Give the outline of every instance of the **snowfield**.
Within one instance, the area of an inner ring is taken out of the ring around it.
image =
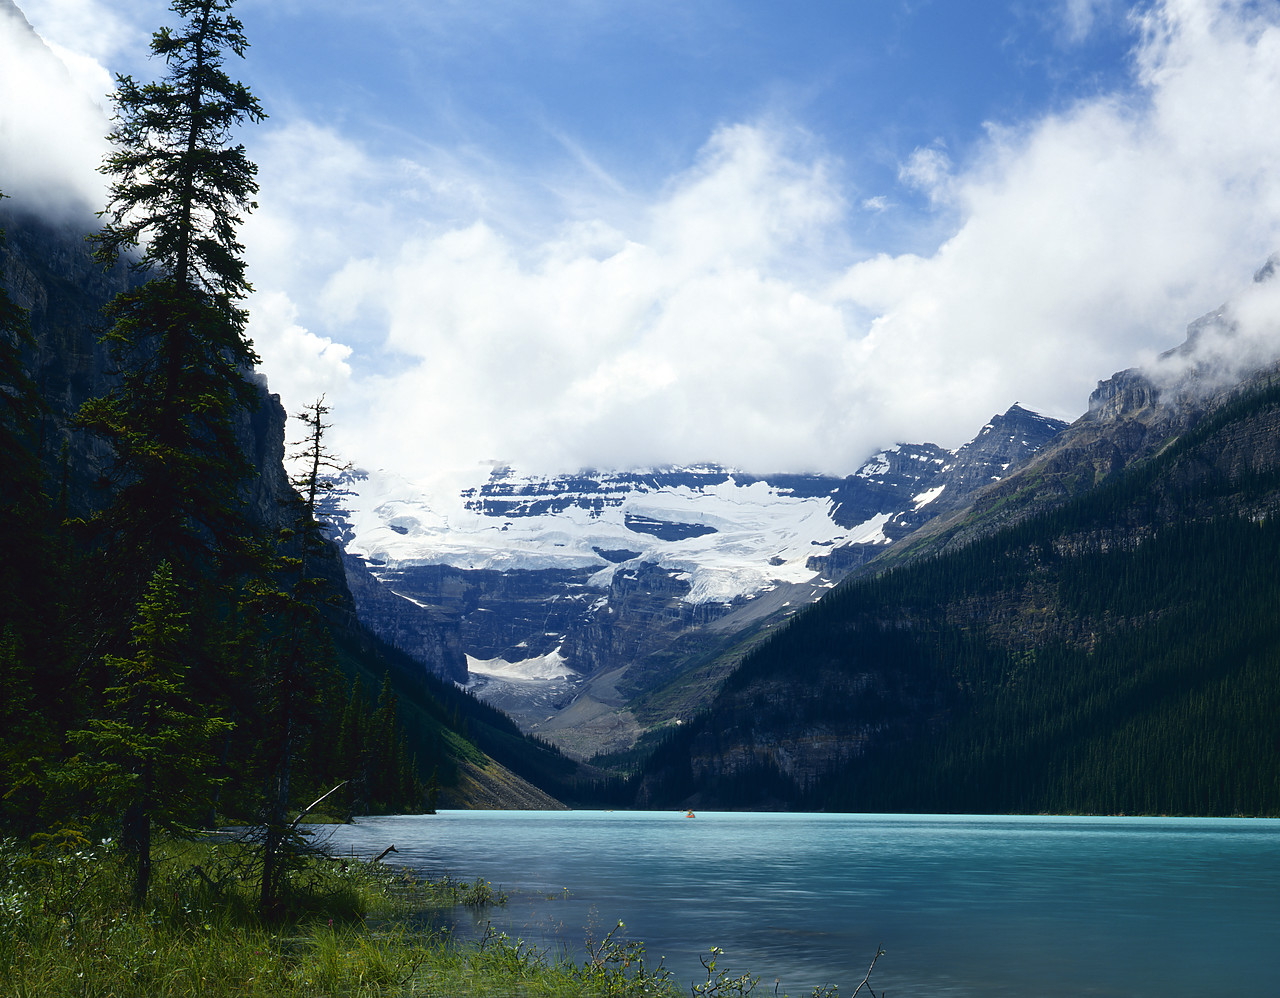
[[[412,566],[447,565],[462,569],[522,570],[598,568],[591,583],[604,589],[621,566],[646,561],[678,574],[689,582],[688,603],[727,602],[764,591],[777,582],[807,583],[817,577],[807,560],[842,542],[888,544],[883,528],[889,516],[881,513],[853,528],[841,527],[832,520],[833,501],[828,497],[799,497],[760,480],[740,483],[732,473],[704,474],[707,484],[654,487],[631,476],[593,476],[600,489],[575,493],[560,480],[506,477],[504,487],[523,489],[518,499],[487,495],[486,505],[476,501],[476,491],[487,481],[487,469],[475,480],[418,484],[386,471],[347,473],[330,497],[331,516],[341,522],[347,552],[363,559],[376,574]],[[529,504],[554,498],[554,509],[530,514]]]
[[[559,647],[550,653],[514,662],[500,658],[482,659],[467,655],[468,673],[474,677],[479,676],[511,682],[535,682],[576,678],[578,674],[568,666]]]

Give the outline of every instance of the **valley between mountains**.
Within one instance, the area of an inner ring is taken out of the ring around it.
[[[422,488],[386,472],[344,472],[326,497],[323,514],[345,552],[346,571],[361,619],[379,635],[513,716],[521,726],[580,758],[630,749],[645,732],[687,720],[703,696],[759,637],[818,599],[844,577],[940,513],[955,512],[979,488],[999,480],[1060,433],[1066,424],[1014,406],[992,420],[955,453],[931,444],[898,444],[876,453],[850,476],[795,475],[756,476],[712,466],[538,478],[497,466],[471,486]]]
[[[953,453],[931,444],[886,446],[848,476],[764,475],[711,466],[536,477],[499,465],[419,484],[382,471],[347,471],[334,482],[319,510],[336,545],[313,565],[338,595],[327,622],[353,703],[393,693],[407,742],[444,803],[456,806],[602,806],[1243,814],[1280,814],[1280,634],[1276,630],[1280,440],[1274,357],[1252,347],[1229,305],[1191,324],[1183,343],[1145,369],[1120,372],[1099,383],[1084,414],[1069,426],[1012,405]],[[92,271],[77,233],[10,216],[4,274],[30,315],[35,344],[30,366],[50,401],[43,429],[46,474],[64,477],[67,508],[92,511],[103,450],[74,429],[70,413],[112,376],[94,332],[99,302],[127,279]],[[257,472],[246,495],[252,517],[273,530],[287,500],[283,411],[260,383],[258,408],[239,417],[237,433]],[[1269,266],[1241,294],[1264,304],[1276,285]],[[335,731],[344,710],[337,695],[329,702]],[[43,566],[38,545],[23,556]]]
[[[1143,370],[1122,371],[1099,383],[1084,415],[1069,426],[1013,405],[954,453],[929,444],[886,447],[848,477],[751,475],[713,466],[537,479],[500,466],[461,488],[427,490],[384,473],[350,472],[337,482],[326,509],[362,619],[374,630],[572,756],[630,776],[618,800],[643,806],[872,810],[1271,813],[1280,803],[1272,746],[1280,736],[1275,516],[1280,500],[1280,420],[1272,361],[1249,353],[1232,304],[1191,323],[1185,341]],[[1273,268],[1267,266],[1243,297],[1273,293]]]

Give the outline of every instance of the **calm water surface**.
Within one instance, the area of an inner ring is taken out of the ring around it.
[[[370,818],[335,830],[330,849],[369,857],[394,843],[399,864],[468,880],[480,875],[513,894],[507,906],[454,915],[457,935],[476,938],[487,924],[546,949],[580,952],[585,937],[599,938],[622,918],[628,937],[645,941],[651,963],[661,955],[685,983],[699,978],[698,954],[715,945],[726,950],[720,965],[761,976],[757,994],[772,995],[775,979],[795,998],[818,984],[835,984],[851,995],[880,943],[886,948],[871,981],[892,996],[1280,996],[1280,820],[820,815],[656,812],[450,812],[437,815]]]

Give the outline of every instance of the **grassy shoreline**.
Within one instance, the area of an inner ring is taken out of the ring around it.
[[[288,910],[270,925],[258,917],[243,846],[223,840],[164,843],[158,853],[152,890],[142,910],[131,907],[129,873],[110,841],[91,843],[75,832],[64,831],[27,845],[12,839],[0,841],[0,994],[17,998],[223,998],[437,996],[485,998],[599,996],[675,996],[689,993],[664,968],[647,965],[643,945],[606,938],[590,945],[581,963],[537,951],[522,942],[491,931],[480,943],[457,943],[441,930],[407,930],[411,915],[463,905],[486,906],[506,901],[487,881],[422,881],[409,872],[366,861],[311,856],[297,866],[291,879]],[[755,981],[748,975],[734,977],[716,967],[713,950],[706,983],[694,985],[693,994],[714,997],[748,994]]]

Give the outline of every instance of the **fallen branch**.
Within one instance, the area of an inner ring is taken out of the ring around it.
[[[201,865],[195,865],[192,869],[211,889],[220,890],[221,886],[212,880],[203,869]]]
[[[885,951],[880,944],[877,948],[877,953],[873,959],[863,980],[857,987],[850,997],[853,998],[865,987],[872,998],[876,998],[875,993],[869,984],[869,978],[880,956],[884,955]]]
[[[371,861],[374,863],[381,861],[388,853],[399,852],[393,844],[385,849],[376,857]]]

